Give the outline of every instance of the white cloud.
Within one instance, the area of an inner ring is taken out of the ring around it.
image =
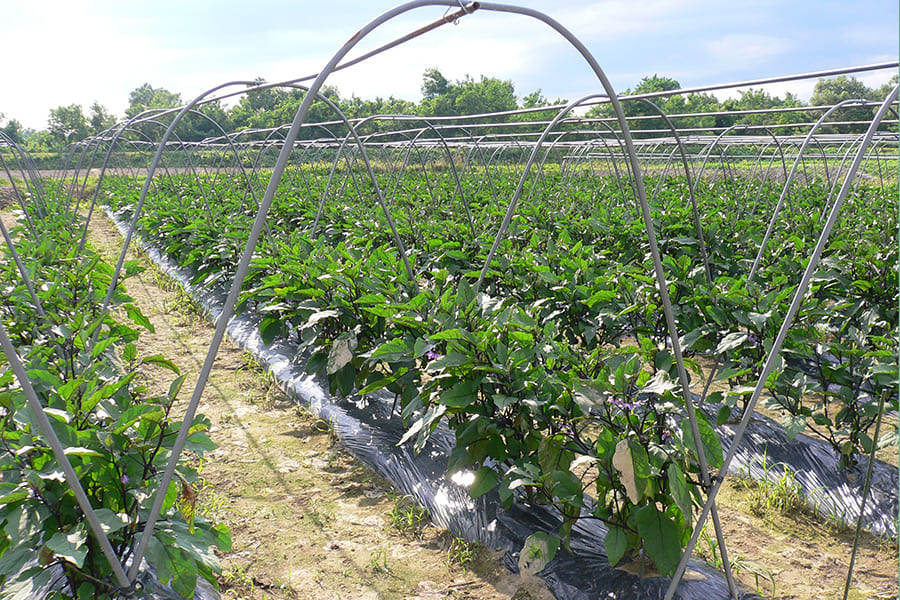
[[[705,44],[708,62],[715,64],[727,64],[733,68],[752,66],[767,62],[791,50],[791,42],[784,39],[765,35],[743,34],[734,34],[713,39]]]

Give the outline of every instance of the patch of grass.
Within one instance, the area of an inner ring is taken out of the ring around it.
[[[478,560],[482,546],[477,542],[470,542],[464,538],[460,537],[452,537],[447,553],[447,561],[448,567],[462,567],[464,572]]]
[[[320,528],[324,528],[332,519],[332,517],[323,505],[315,499],[311,498],[308,505],[307,513],[311,521]]]
[[[203,476],[203,470],[208,460],[200,458],[197,465],[198,480],[195,485],[197,498],[196,513],[210,520],[217,521],[221,521],[228,499],[227,497],[216,490],[214,484],[212,483]]]
[[[760,466],[764,477],[758,479],[742,479],[741,483],[748,492],[748,500],[751,512],[757,516],[765,518],[777,512],[787,516],[807,509],[806,497],[795,477],[794,473],[788,465],[780,464],[770,465],[764,453]],[[781,470],[779,475],[774,475],[775,467],[780,466]]]
[[[244,567],[238,566],[223,571],[219,578],[219,583],[221,587],[240,592],[252,591],[254,584],[253,578]]]
[[[388,574],[392,574],[392,570],[388,565],[388,554],[387,549],[383,546],[382,546],[372,552],[370,556],[369,565],[368,565],[372,572],[377,575]]]
[[[429,512],[426,508],[419,505],[414,498],[408,495],[394,495],[392,508],[389,514],[391,521],[391,527],[403,535],[413,537],[421,537],[423,528],[430,522],[430,517]]]

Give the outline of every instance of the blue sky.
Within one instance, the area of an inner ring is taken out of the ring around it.
[[[145,82],[180,93],[185,100],[225,81],[257,78],[278,81],[315,73],[356,30],[380,14],[402,3],[395,0],[66,0],[0,0],[0,35],[5,51],[0,99],[0,112],[30,128],[45,129],[51,107],[80,103],[86,111],[95,99],[121,117],[131,91]],[[642,77],[654,74],[671,77],[688,87],[898,60],[898,0],[797,0],[517,0],[516,4],[540,10],[570,29],[595,56],[618,92],[636,85]],[[481,11],[337,75],[327,82],[337,86],[343,96],[419,98],[422,72],[435,66],[449,79],[484,75],[513,80],[519,97],[540,88],[548,98],[576,98],[599,90],[599,84],[575,50],[547,26],[522,16]],[[445,7],[430,6],[413,10],[387,23],[357,46],[356,55],[443,16]],[[777,96],[788,90],[807,100],[815,81],[781,84],[768,89]],[[871,87],[884,83],[892,72],[857,75]]]

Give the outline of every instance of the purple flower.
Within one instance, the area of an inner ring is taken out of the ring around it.
[[[633,411],[641,405],[638,401],[631,402],[627,402],[618,397],[613,396],[610,402],[614,405],[621,409],[629,412]]]
[[[425,356],[426,360],[431,361],[441,358],[443,355],[433,350],[430,350],[425,353]]]
[[[130,480],[127,474],[123,474],[120,479],[121,483],[124,484],[128,484]]]

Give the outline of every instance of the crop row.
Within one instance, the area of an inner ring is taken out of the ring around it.
[[[17,380],[5,353],[0,355],[0,595],[4,598],[44,598],[82,599],[114,596],[122,585],[111,561],[124,565],[133,560],[137,542],[144,532],[181,424],[173,406],[185,377],[164,355],[141,355],[139,339],[141,329],[152,330],[152,325],[119,284],[107,310],[104,302],[114,271],[90,246],[81,249],[73,232],[80,223],[64,210],[68,203],[52,189],[43,208],[29,216],[34,229],[21,224],[11,232],[32,288],[11,260],[5,261],[0,276],[3,292],[0,308],[1,323],[26,369],[27,377],[78,481],[73,483],[64,473],[63,459],[55,455],[25,394],[25,382]],[[219,561],[210,547],[230,548],[228,529],[211,523],[196,513],[193,486],[199,475],[185,455],[178,463],[176,478],[166,490],[160,518],[153,529],[146,557],[160,581],[170,584],[182,596],[191,598],[199,575],[214,583]],[[186,447],[198,456],[215,447],[205,433],[210,421],[198,415],[191,424]],[[150,368],[173,377],[167,394],[152,395],[144,384]],[[104,534],[91,530],[86,510],[72,491],[78,485],[83,491]],[[124,265],[129,277],[143,269],[136,260]],[[100,541],[104,538],[110,543],[105,551]]]
[[[377,203],[374,188],[363,180],[345,180],[341,194],[327,193],[324,174],[310,171],[291,173],[278,193],[244,287],[240,305],[262,313],[262,338],[286,337],[298,342],[309,370],[326,375],[333,392],[345,395],[391,392],[409,429],[404,439],[421,449],[440,420],[452,426],[458,440],[448,468],[475,470],[474,495],[496,488],[506,504],[518,493],[554,503],[565,517],[561,539],[584,513],[607,524],[606,550],[613,564],[644,549],[664,574],[673,570],[691,530],[694,508],[701,498],[697,440],[679,423],[685,410],[643,228],[628,186],[607,178],[585,175],[566,179],[549,171],[528,187],[482,282],[479,277],[506,208],[496,201],[516,188],[513,170],[496,170],[489,187],[474,181],[459,186],[447,174],[410,171],[386,185],[389,203]],[[653,193],[653,220],[661,245],[677,325],[695,389],[704,391],[710,378],[726,386],[697,411],[702,446],[713,468],[721,467],[722,453],[713,425],[741,415],[821,227],[828,189],[814,182],[791,190],[789,210],[777,221],[753,281],[747,278],[781,188],[753,181],[701,181],[695,187],[701,230],[696,229],[686,182],[671,178],[647,182]],[[891,196],[878,187],[860,184],[844,213],[783,348],[779,366],[766,382],[767,404],[781,413],[787,433],[809,432],[826,439],[849,466],[861,452],[895,441],[894,433],[872,441],[869,432],[876,418],[877,394],[897,390],[897,222]],[[157,178],[140,220],[142,233],[207,284],[227,281],[243,247],[257,205],[239,179]],[[124,179],[104,182],[105,200],[127,215],[139,196],[133,184]],[[585,491],[598,500],[586,505]]]

